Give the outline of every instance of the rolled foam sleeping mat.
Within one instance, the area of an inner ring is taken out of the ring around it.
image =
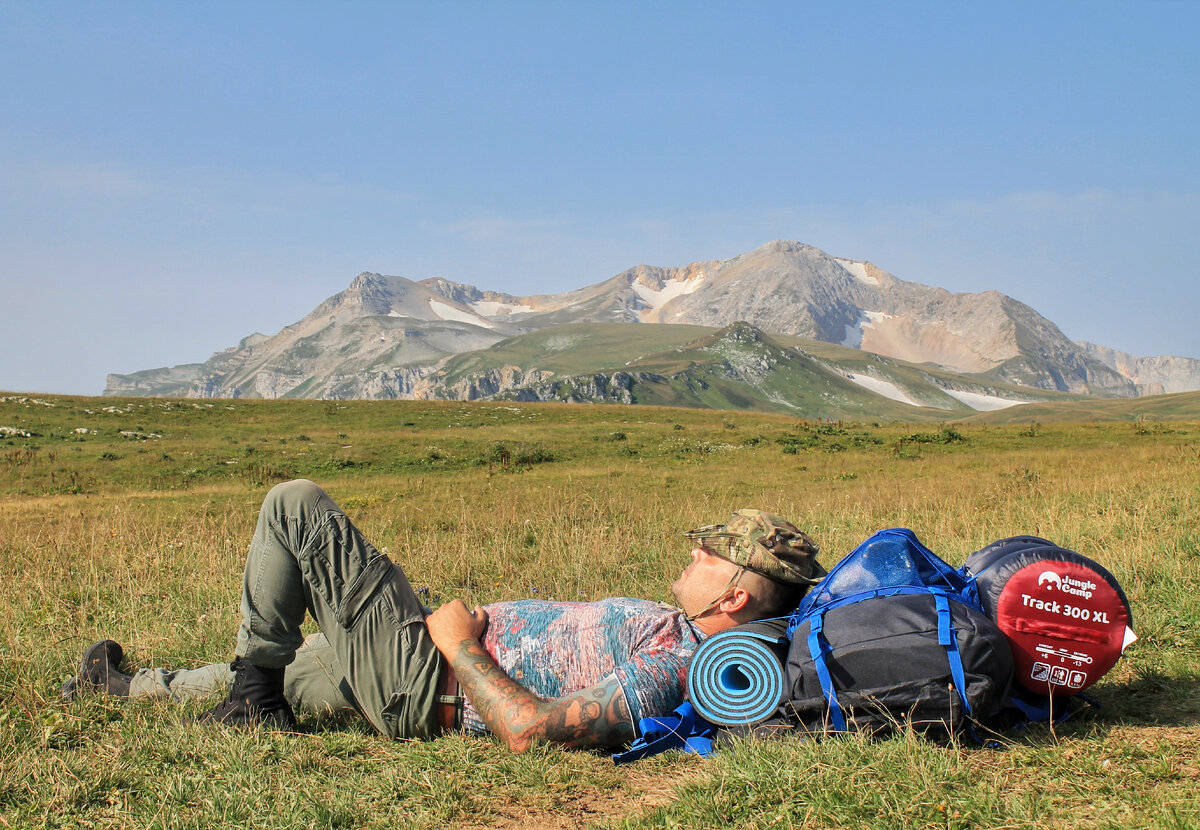
[[[789,644],[786,634],[788,620],[784,618],[743,624],[711,636],[699,646],[693,657],[688,670],[688,696],[695,710],[706,720],[719,726],[754,725],[769,719],[780,704],[783,696],[785,668]]]

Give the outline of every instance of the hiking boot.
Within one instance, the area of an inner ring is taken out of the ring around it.
[[[62,687],[62,697],[70,701],[83,692],[100,692],[121,697],[129,697],[132,676],[122,673],[118,669],[123,659],[123,650],[121,645],[111,640],[103,640],[89,646],[83,653],[78,674],[64,683]]]
[[[283,731],[296,731],[297,722],[292,708],[284,696],[284,668],[271,669],[254,665],[239,656],[230,664],[235,676],[234,683],[226,700],[198,717],[197,723],[216,723],[242,727],[260,726]]]

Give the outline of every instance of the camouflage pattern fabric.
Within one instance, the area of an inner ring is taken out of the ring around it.
[[[818,545],[793,524],[778,516],[755,509],[743,509],[736,511],[726,524],[704,526],[684,534],[714,553],[747,569],[780,583],[802,585],[815,585],[827,572],[817,561]]]

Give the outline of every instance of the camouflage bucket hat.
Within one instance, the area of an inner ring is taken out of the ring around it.
[[[794,525],[778,516],[754,509],[737,510],[726,524],[705,526],[684,534],[718,555],[776,582],[799,585],[815,585],[826,572],[816,559],[819,549],[816,543]]]

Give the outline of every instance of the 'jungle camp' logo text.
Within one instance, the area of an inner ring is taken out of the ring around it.
[[[1056,572],[1047,570],[1041,573],[1038,579],[1038,586],[1043,587],[1047,590],[1056,590],[1071,595],[1090,599],[1097,586],[1093,581],[1083,581],[1067,576],[1062,576]]]

